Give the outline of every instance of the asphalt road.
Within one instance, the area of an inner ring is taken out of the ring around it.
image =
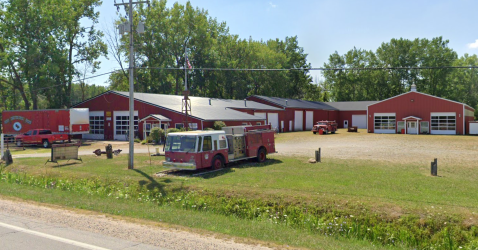
[[[167,249],[155,246],[151,246],[90,232],[78,230],[63,226],[50,224],[19,216],[5,213],[0,210],[0,249],[5,250],[42,250],[46,249],[51,250],[68,250],[87,249],[96,250],[117,249],[132,250]]]

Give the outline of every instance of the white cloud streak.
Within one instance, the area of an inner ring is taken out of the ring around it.
[[[468,48],[473,49],[478,49],[478,39],[473,43],[471,43],[467,44]]]
[[[276,5],[271,2],[269,2],[270,7],[275,8],[278,6]],[[478,41],[478,40],[477,39],[477,41]]]

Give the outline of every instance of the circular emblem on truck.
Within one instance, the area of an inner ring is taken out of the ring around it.
[[[22,128],[22,126],[20,122],[15,122],[13,125],[13,129],[16,131],[20,131]]]

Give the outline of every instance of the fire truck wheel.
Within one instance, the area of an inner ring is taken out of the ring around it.
[[[266,150],[264,148],[260,148],[257,155],[257,161],[260,163],[264,162],[267,158],[266,154]]]
[[[324,134],[327,134],[328,132],[328,130],[324,130]]]
[[[50,145],[49,141],[45,139],[44,141],[43,139],[42,145],[44,148],[48,148]]]
[[[213,158],[212,163],[212,169],[215,170],[220,169],[224,167],[224,163],[223,158],[219,155],[217,155]]]
[[[313,134],[316,134],[316,132],[313,132]]]
[[[335,131],[332,131],[331,134],[335,134]]]
[[[21,140],[17,140],[16,143],[17,147],[21,147],[22,145],[22,141]]]

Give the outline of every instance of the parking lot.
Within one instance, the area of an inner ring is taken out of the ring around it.
[[[367,133],[365,129],[360,129],[357,133],[349,132],[345,129],[339,129],[336,134],[316,135],[309,131],[278,134],[276,138],[276,150],[282,155],[304,157],[314,157],[314,153],[320,146],[323,158],[358,159],[388,161],[407,164],[410,163],[429,164],[434,158],[438,158],[439,164],[445,164],[449,166],[458,166],[468,168],[476,166],[478,161],[478,137],[474,136],[438,135],[378,134]]]

